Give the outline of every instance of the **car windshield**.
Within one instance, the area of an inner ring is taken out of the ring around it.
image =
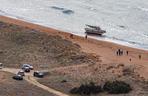
[[[43,75],[43,73],[41,72],[39,72],[39,75]]]
[[[27,66],[29,67],[31,65],[27,64],[23,64],[24,67]]]

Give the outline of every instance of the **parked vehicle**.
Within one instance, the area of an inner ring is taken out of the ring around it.
[[[44,77],[44,73],[39,71],[35,71],[33,75],[35,76],[33,77],[43,78]]]
[[[23,80],[23,76],[19,75],[16,75],[12,77],[13,79],[18,80]]]
[[[33,70],[33,66],[32,66],[29,64],[23,64],[22,67],[23,70],[25,67],[29,67],[30,70]]]
[[[0,63],[0,69],[4,68],[3,67],[3,63]]]
[[[24,72],[30,72],[30,68],[29,67],[25,67],[23,68]]]
[[[20,70],[17,74],[18,75],[25,76],[25,74],[24,70]]]

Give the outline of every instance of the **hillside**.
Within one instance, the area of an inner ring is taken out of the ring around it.
[[[10,24],[7,24],[3,22],[0,22],[0,62],[4,63],[6,67],[20,67],[20,64],[27,63],[34,65],[37,68],[50,68],[60,66],[64,66],[76,64],[81,64],[86,62],[89,64],[95,63],[97,60],[93,55],[85,53],[81,51],[81,47],[79,45],[67,40],[62,38],[62,37],[56,35],[54,36],[45,34],[47,33],[37,31],[35,30],[24,27],[19,26]]]

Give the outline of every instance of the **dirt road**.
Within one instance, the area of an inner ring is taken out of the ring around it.
[[[29,72],[31,73],[27,73],[25,77],[23,78],[30,83],[35,85],[49,92],[50,93],[51,93],[57,96],[70,96],[66,94],[56,90],[48,87],[39,83],[36,79],[32,76],[33,72]],[[3,68],[2,71],[10,72],[11,73],[15,74],[21,69],[9,68]]]

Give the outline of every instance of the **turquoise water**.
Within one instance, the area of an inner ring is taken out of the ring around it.
[[[76,34],[84,36],[84,30],[85,24],[98,25],[103,29],[107,31],[107,32],[102,38],[98,37],[94,37],[92,38],[98,39],[105,40],[130,46],[139,48],[148,49],[148,1],[146,0],[0,0],[0,14],[3,15],[9,16],[20,19],[35,23],[46,26],[51,27]]]

